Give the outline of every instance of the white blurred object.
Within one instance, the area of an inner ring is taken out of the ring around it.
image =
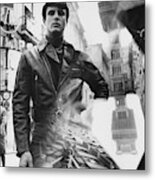
[[[144,152],[145,136],[144,118],[143,113],[141,107],[140,101],[138,95],[134,94],[128,94],[126,97],[126,103],[129,108],[133,109],[134,116],[137,129],[137,139],[135,143],[136,146],[137,154],[116,154],[116,145],[112,138],[111,124],[112,122],[112,115],[113,109],[114,111],[116,107],[115,104],[115,99],[112,97],[109,98],[108,101],[102,100],[95,100],[93,110],[93,129],[92,129],[94,134],[100,142],[104,148],[107,153],[111,156],[121,169],[136,169]]]

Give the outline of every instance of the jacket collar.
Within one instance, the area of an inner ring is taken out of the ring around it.
[[[45,38],[43,38],[39,43],[37,46],[39,52],[45,51],[46,53],[50,58],[58,63],[60,63],[60,61],[57,54],[56,50],[50,42],[49,44],[49,41]]]
[[[38,43],[37,47],[39,52],[45,51],[48,56],[52,59],[58,63],[60,63],[60,61],[57,54],[56,49],[51,45],[53,44],[50,44],[46,38],[44,38]],[[73,46],[69,43],[64,40],[63,42],[64,50],[64,58],[70,61],[72,61],[74,52],[75,51]]]
[[[47,45],[48,43],[47,39],[45,38],[44,38],[38,43],[37,47],[39,52],[43,51]]]

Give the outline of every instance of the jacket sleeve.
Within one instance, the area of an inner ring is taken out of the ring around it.
[[[104,79],[101,75],[99,71],[92,63],[85,61],[82,64],[83,68],[82,69],[82,79],[88,83],[91,89],[95,94],[95,98],[103,98],[107,99],[109,96],[109,92],[108,85]]]
[[[29,107],[31,92],[31,76],[32,78],[31,68],[28,64],[26,58],[24,54],[22,54],[20,59],[16,75],[15,84],[13,95],[13,101],[12,99],[13,107],[13,120],[15,136],[17,148],[17,156],[19,156],[20,157],[24,152],[29,150],[29,140],[30,126]]]
[[[76,53],[75,58],[77,59],[73,66],[72,64],[72,75],[74,78],[78,77],[82,79],[84,81],[89,85],[91,90],[94,92],[95,96],[95,98],[103,98],[107,99],[109,96],[109,92],[108,85],[104,78],[103,77],[100,73],[96,66],[92,63],[88,55],[87,54],[76,51]]]

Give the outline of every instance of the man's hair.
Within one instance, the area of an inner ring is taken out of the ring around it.
[[[49,3],[45,3],[44,7],[43,5],[42,14],[43,20],[47,19],[46,18],[46,11],[48,7],[57,7],[61,9],[65,9],[66,11],[66,17],[68,22],[69,14],[69,9],[66,2],[51,2]]]

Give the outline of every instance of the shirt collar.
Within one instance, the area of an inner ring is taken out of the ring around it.
[[[48,41],[45,36],[38,44],[37,46],[39,51],[41,52],[42,51],[46,48],[48,44],[54,48]],[[74,47],[69,44],[69,43],[64,40],[63,42],[64,46],[66,46],[70,45],[72,47]]]

